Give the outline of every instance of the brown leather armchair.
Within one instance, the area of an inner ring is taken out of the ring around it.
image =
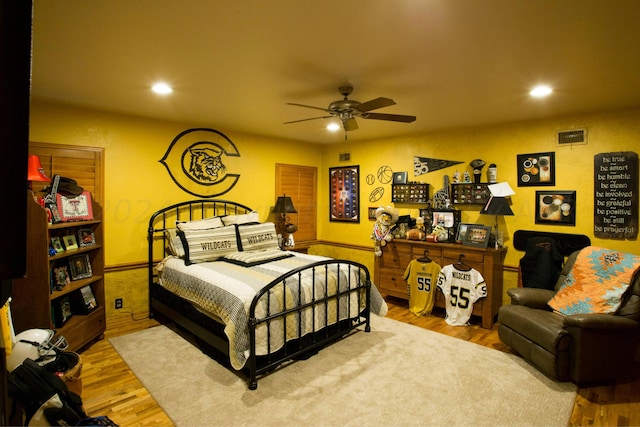
[[[547,303],[551,300],[571,270],[578,253],[578,250],[569,256],[562,270],[554,290],[531,288],[515,288],[507,290],[512,302],[500,308],[498,318],[499,325],[498,332],[501,340],[544,374],[558,381],[571,381],[579,385],[590,385],[612,381],[629,373],[637,353],[640,334],[640,275],[637,271],[631,285],[626,292],[619,310],[614,314],[583,314],[566,316],[553,312]]]

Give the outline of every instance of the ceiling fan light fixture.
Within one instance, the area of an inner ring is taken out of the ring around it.
[[[332,122],[327,125],[327,130],[333,132],[340,130],[341,126],[338,124],[334,122]]]

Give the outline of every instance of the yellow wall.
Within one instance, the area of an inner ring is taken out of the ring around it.
[[[385,195],[377,203],[368,203],[368,196],[379,183],[367,185],[364,178],[367,174],[375,174],[380,165],[388,165],[395,171],[408,171],[409,180],[429,182],[432,193],[442,188],[445,174],[450,176],[457,170],[471,172],[468,162],[479,157],[488,164],[495,163],[498,169],[498,182],[507,181],[516,194],[512,198],[512,208],[515,216],[499,217],[499,229],[505,232],[505,246],[512,246],[511,237],[516,230],[538,230],[563,233],[584,234],[591,238],[592,244],[634,253],[640,253],[638,241],[599,239],[593,237],[594,154],[618,151],[637,151],[640,140],[640,109],[620,111],[557,119],[522,122],[496,126],[440,132],[417,137],[332,145],[326,147],[320,176],[319,195],[328,194],[328,167],[360,165],[361,213],[364,217],[360,224],[329,222],[327,218],[328,197],[320,197],[320,212],[324,213],[320,220],[319,237],[324,240],[344,242],[346,235],[352,244],[372,245],[370,238],[372,223],[366,219],[367,206],[390,205],[390,185],[384,185]],[[538,225],[534,223],[535,190],[576,190],[576,226],[552,225]],[[555,152],[556,182],[555,187],[517,187],[516,155],[539,152]],[[428,157],[459,161],[464,163],[416,177],[413,172],[413,156]],[[556,146],[556,131],[583,127],[588,129],[588,145]],[[480,206],[463,206],[462,222],[495,225],[495,216],[479,215]],[[523,253],[510,248],[504,264],[516,267]],[[405,204],[400,206],[400,213],[418,216],[418,211]],[[351,161],[347,164],[339,164],[339,153],[351,152]],[[483,182],[486,181],[486,166],[483,170]]]
[[[145,261],[147,254],[146,232],[150,215],[160,208],[175,202],[197,198],[176,186],[164,166],[159,161],[164,155],[173,139],[182,131],[202,125],[165,122],[34,102],[31,109],[30,141],[105,147],[105,201],[104,212],[106,265],[110,266]],[[225,160],[225,165],[235,173],[241,173],[239,181],[229,192],[219,197],[246,204],[259,212],[261,220],[266,220],[275,202],[275,162],[316,166],[321,155],[320,146],[228,132],[224,129],[215,129],[224,133],[236,146],[240,154],[239,158]]]
[[[593,239],[593,156],[598,153],[617,151],[636,151],[640,137],[640,108],[572,117],[440,132],[408,138],[319,145],[248,135],[217,128],[233,141],[242,156],[226,165],[242,173],[239,182],[231,191],[221,197],[243,203],[257,210],[265,221],[275,200],[275,163],[299,164],[318,167],[318,239],[350,244],[363,249],[316,245],[311,252],[353,259],[363,263],[373,270],[372,242],[370,236],[373,223],[367,220],[367,207],[390,204],[390,185],[385,185],[385,196],[377,203],[368,203],[368,196],[372,189],[381,184],[367,185],[364,176],[375,173],[380,166],[387,165],[396,171],[409,171],[409,179],[430,183],[432,192],[443,187],[443,175],[466,170],[470,161],[479,158],[498,165],[498,181],[507,181],[516,192],[512,199],[515,216],[500,218],[500,229],[506,232],[506,245],[511,246],[510,236],[518,229],[587,234],[596,245],[640,254],[639,242]],[[167,122],[69,107],[34,101],[31,108],[30,140],[44,142],[105,147],[105,254],[108,267],[142,262],[146,260],[146,230],[149,216],[159,208],[170,203],[196,198],[177,187],[159,161],[176,135],[185,130],[204,125]],[[328,218],[328,167],[359,165],[361,177],[361,220],[359,224],[330,222]],[[577,226],[539,226],[534,223],[534,197],[536,189],[577,190]],[[516,154],[556,152],[556,187],[518,187],[516,179]],[[146,310],[146,277],[142,271],[109,273],[106,281],[107,301],[125,295],[125,306],[132,306],[135,312]],[[417,177],[413,173],[413,159],[416,155],[464,162],[459,165]],[[555,145],[556,132],[578,127],[588,128],[588,144],[562,148]],[[477,215],[478,206],[463,208],[463,222],[493,224],[494,218]],[[509,248],[506,265],[516,266],[522,253]],[[351,162],[339,163],[339,153],[351,153]],[[505,288],[514,285],[513,273],[505,276]],[[401,213],[417,214],[417,209],[402,208]],[[411,126],[392,123],[388,126]],[[108,304],[108,315],[114,312]]]

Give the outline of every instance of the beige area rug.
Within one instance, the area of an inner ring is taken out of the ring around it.
[[[259,379],[257,390],[249,391],[245,380],[214,361],[169,328],[161,326],[110,339],[112,345],[177,426],[508,426],[567,426],[577,393],[574,384],[553,382],[518,357],[393,320],[372,316],[372,332],[359,331],[322,350],[310,359],[293,363]]]

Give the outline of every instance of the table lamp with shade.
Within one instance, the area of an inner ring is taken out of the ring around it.
[[[36,155],[28,155],[28,168],[27,179],[29,183],[29,190],[33,190],[33,182],[51,182],[51,178],[47,177],[41,164],[39,157]]]
[[[514,214],[509,205],[509,196],[515,194],[508,184],[505,182],[503,183],[489,185],[488,187],[491,194],[490,198],[480,211],[480,214],[495,216],[495,248],[501,247],[504,240],[498,227],[498,216],[513,216]]]
[[[288,214],[293,213],[298,213],[294,206],[290,197],[285,195],[279,196],[273,211],[277,216],[277,233],[282,236],[279,240],[279,246],[283,250],[294,246],[293,233],[297,230],[297,226],[289,222],[290,219]]]

